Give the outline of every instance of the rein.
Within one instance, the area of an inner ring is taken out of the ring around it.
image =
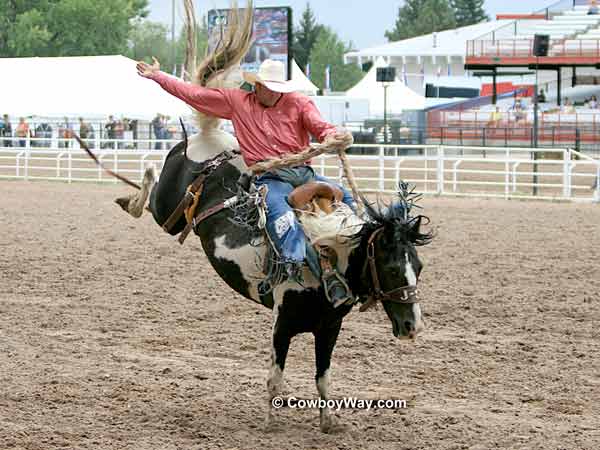
[[[374,294],[370,295],[368,299],[360,308],[361,313],[379,302],[389,301],[394,303],[409,304],[418,303],[417,295],[418,291],[416,285],[408,285],[399,287],[385,292],[381,287],[375,260],[375,243],[378,236],[384,227],[380,227],[369,237],[367,248],[367,263],[369,267],[372,279],[374,290]]]

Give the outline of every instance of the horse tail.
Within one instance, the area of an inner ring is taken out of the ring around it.
[[[220,29],[221,35],[217,44],[211,53],[207,55],[198,67],[195,79],[195,83],[205,87],[209,80],[220,72],[225,71],[234,66],[239,64],[248,51],[252,43],[253,31],[253,17],[254,13],[253,0],[248,0],[243,14],[237,6],[237,0],[232,0],[227,22],[227,30]]]
[[[196,71],[197,59],[197,25],[194,5],[192,0],[184,0],[184,9],[185,17],[183,26],[186,34],[186,47],[184,63],[185,71],[184,77],[188,82],[192,78]]]
[[[97,157],[89,148],[87,145],[76,133],[72,132],[72,136],[76,139],[80,146],[97,165],[102,168],[105,172],[114,177],[134,188],[138,190],[142,189],[138,184],[104,166],[100,160]]]

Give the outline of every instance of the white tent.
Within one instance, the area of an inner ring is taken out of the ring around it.
[[[165,92],[153,81],[140,78],[136,72],[134,61],[124,56],[107,56],[38,58],[0,58],[0,70],[2,81],[0,85],[1,113],[6,113],[12,116],[68,117],[81,116],[88,118],[104,118],[109,115],[138,119],[152,119],[158,112],[174,117],[191,115],[191,110],[185,103]]]
[[[369,99],[370,105],[370,114],[376,116],[383,116],[384,110],[384,90],[383,83],[377,82],[376,77],[377,67],[388,67],[383,58],[379,58],[368,72],[358,84],[346,92],[346,96],[353,98],[364,98]],[[396,80],[387,87],[387,108],[388,114],[399,114],[404,110],[415,110],[424,109],[425,105],[425,98],[410,89],[396,77]]]
[[[298,65],[296,61],[292,58],[292,80],[297,88],[299,92],[304,93],[302,94],[313,96],[317,95],[319,88],[311,82],[311,81],[304,73]]]

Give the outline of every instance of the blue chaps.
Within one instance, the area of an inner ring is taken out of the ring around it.
[[[267,230],[271,239],[285,262],[300,265],[306,261],[312,273],[319,279],[321,271],[315,249],[309,244],[292,208],[287,201],[288,195],[297,187],[311,181],[323,182],[337,186],[341,189],[344,195],[342,201],[354,209],[354,199],[348,190],[326,178],[315,173],[312,167],[305,165],[295,167],[275,169],[259,176],[255,181],[257,187],[267,185],[266,203],[267,207]]]

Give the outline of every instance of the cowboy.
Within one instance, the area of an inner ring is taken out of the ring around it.
[[[255,87],[253,93],[239,89],[211,89],[184,82],[161,72],[158,60],[154,59],[153,65],[138,61],[137,70],[139,75],[157,82],[163,89],[182,100],[200,112],[232,121],[242,156],[248,167],[260,161],[302,151],[309,145],[309,134],[326,145],[338,146],[349,140],[349,133],[324,121],[313,102],[307,97],[296,92],[293,83],[287,80],[284,63],[267,59],[260,66],[257,74],[244,73],[244,80]],[[294,188],[311,181],[318,181],[334,184],[329,180],[316,174],[307,164],[265,172],[256,178],[256,185],[267,185],[267,230],[277,249],[284,260],[289,278],[298,281],[305,260],[315,277],[322,280],[326,295],[335,307],[354,300],[343,277],[330,267],[322,272],[314,248],[309,244],[287,198]],[[353,199],[349,192],[343,188],[343,202],[353,207]]]

